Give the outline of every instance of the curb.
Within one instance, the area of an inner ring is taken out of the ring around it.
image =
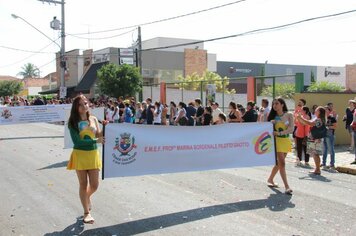
[[[345,166],[340,166],[335,169],[340,173],[344,173],[354,175],[356,175],[356,168],[353,168]]]

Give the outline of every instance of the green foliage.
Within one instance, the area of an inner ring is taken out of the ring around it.
[[[295,86],[294,84],[286,83],[276,83],[275,86],[275,95],[276,97],[279,96],[283,98],[288,99],[292,98],[295,93]],[[262,90],[262,94],[260,95],[265,96],[272,97],[273,95],[273,86],[267,86]]]
[[[116,97],[123,96],[123,97],[130,96],[134,96],[141,90],[142,84],[142,78],[139,72],[138,68],[133,66],[124,64],[119,66],[115,64],[110,63],[110,64],[105,65],[99,70],[97,74],[99,79],[98,86],[101,93],[112,97]]]
[[[322,81],[313,83],[308,87],[307,91],[310,92],[343,92],[345,89],[340,85],[339,84],[326,81]]]
[[[21,71],[17,74],[25,78],[34,78],[39,76],[40,71],[35,65],[31,63],[28,63],[21,67]]]
[[[196,72],[191,75],[185,77],[181,76],[178,77],[178,79],[181,83],[178,84],[179,88],[181,89],[199,91],[201,88],[201,84],[203,84],[203,88],[201,89],[205,90],[205,86],[208,84],[215,84],[217,92],[223,92],[230,94],[235,94],[237,90],[233,89],[230,90],[227,88],[229,84],[229,81],[227,77],[222,78],[221,76],[216,73],[208,71],[207,71],[201,76],[199,76]]]
[[[21,91],[23,86],[22,82],[18,81],[1,81],[0,84],[0,97],[5,96],[11,96],[16,95]]]

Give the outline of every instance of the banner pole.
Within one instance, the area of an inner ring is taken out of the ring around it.
[[[105,157],[104,159],[105,151],[105,143],[103,143],[102,146],[102,180],[104,180],[104,171],[105,169],[104,170],[105,164]],[[107,125],[103,125],[103,136],[105,139],[105,126]]]

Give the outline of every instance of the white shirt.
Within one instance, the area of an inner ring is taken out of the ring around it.
[[[161,123],[161,116],[162,110],[161,109],[159,110],[156,108],[155,107],[154,114],[154,118],[153,123]],[[160,112],[159,113],[159,114],[156,113]]]
[[[224,113],[218,108],[214,110],[213,110],[212,114],[213,118],[213,123],[217,122],[219,119],[219,114]]]

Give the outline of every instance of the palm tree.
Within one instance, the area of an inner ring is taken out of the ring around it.
[[[21,67],[21,71],[17,74],[25,78],[31,78],[38,77],[40,72],[38,68],[33,64],[32,63],[28,63]]]

